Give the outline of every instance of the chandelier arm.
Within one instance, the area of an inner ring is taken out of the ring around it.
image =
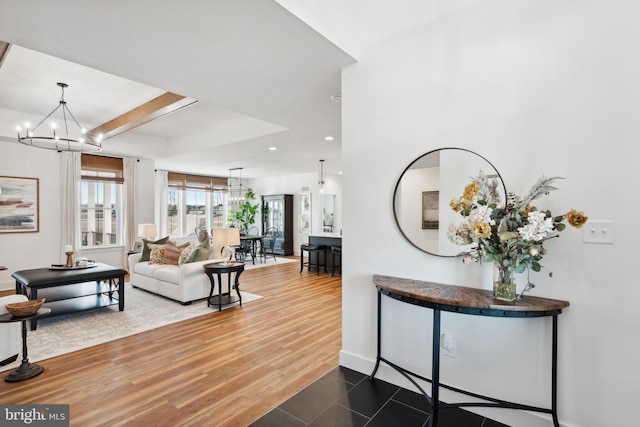
[[[32,129],[32,132],[36,132],[34,131],[43,123],[60,108],[62,104],[60,104],[55,108],[43,119]]]

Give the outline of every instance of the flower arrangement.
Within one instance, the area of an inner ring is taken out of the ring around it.
[[[525,292],[535,287],[527,275],[527,283],[521,294],[516,296],[514,274],[532,270],[538,272],[542,269],[540,261],[547,252],[543,242],[556,236],[566,228],[565,222],[579,229],[588,219],[583,213],[572,209],[563,215],[555,216],[548,210],[539,210],[530,203],[556,189],[553,184],[561,177],[540,177],[525,197],[520,197],[512,193],[507,193],[506,204],[501,204],[501,198],[497,190],[498,180],[489,178],[481,171],[466,187],[462,196],[451,200],[450,205],[453,210],[460,213],[464,219],[459,225],[450,224],[447,233],[449,240],[457,245],[476,244],[468,251],[463,253],[463,262],[468,263],[482,261],[495,263],[494,296],[499,299],[514,300]]]

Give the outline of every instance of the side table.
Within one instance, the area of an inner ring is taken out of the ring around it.
[[[33,320],[44,317],[50,314],[51,310],[50,308],[40,308],[37,312],[29,316],[14,316],[10,313],[7,313],[0,315],[0,323],[16,322],[21,321],[22,323],[22,350],[23,356],[21,364],[19,367],[11,371],[5,378],[5,382],[18,382],[32,378],[40,374],[44,371],[45,368],[35,363],[30,363],[28,359],[27,344],[27,320]]]
[[[203,265],[204,273],[209,277],[211,284],[211,288],[207,303],[208,306],[217,305],[221,312],[222,306],[239,302],[240,307],[242,304],[242,299],[239,287],[239,279],[240,275],[244,270],[244,263],[239,262],[213,263]],[[227,292],[223,293],[222,288],[222,274],[228,274],[227,281]],[[214,273],[217,277],[218,283],[218,296],[212,296],[215,286]],[[237,297],[230,294],[232,287],[236,289]],[[231,285],[231,276],[235,272],[234,286]]]

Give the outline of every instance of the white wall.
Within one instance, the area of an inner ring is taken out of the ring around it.
[[[639,176],[636,160],[629,151],[638,138],[640,53],[636,45],[640,35],[638,3],[630,1],[503,1],[426,2],[419,0],[365,2],[355,25],[370,37],[359,53],[359,62],[344,70],[342,87],[344,196],[343,347],[339,358],[343,365],[369,374],[375,358],[376,293],[370,276],[380,274],[488,288],[491,277],[490,265],[463,265],[459,259],[437,258],[419,251],[403,239],[393,221],[392,196],[396,180],[407,164],[421,154],[440,147],[460,147],[476,151],[494,164],[505,180],[509,191],[524,193],[542,174],[567,177],[538,205],[562,214],[572,208],[583,210],[591,220],[613,220],[617,229],[614,245],[583,244],[583,230],[568,229],[548,244],[549,253],[543,261],[554,277],[536,273],[534,295],[570,300],[571,304],[559,318],[559,415],[563,426],[636,426],[635,398],[640,394],[640,368],[636,361],[640,346],[635,338],[640,327],[640,316],[635,306],[640,290],[634,279],[635,250],[638,233],[634,231],[639,204],[635,189]],[[498,319],[444,314],[442,330],[452,333],[457,343],[457,358],[443,358],[441,380],[452,385],[531,404],[548,406],[549,390],[550,319]],[[385,300],[383,348],[386,357],[429,377],[431,312],[400,303]],[[548,426],[550,422],[537,415],[497,409],[491,416],[512,426]],[[407,382],[390,369],[382,369],[379,376],[402,385]]]
[[[51,264],[63,262],[67,259],[62,252],[65,242],[61,242],[62,207],[60,198],[61,192],[61,155],[55,151],[28,147],[15,142],[4,142],[0,139],[0,175],[39,178],[39,197],[40,231],[36,233],[13,233],[0,235],[0,264],[9,267],[4,271],[0,271],[0,290],[14,289],[16,281],[10,277],[12,273],[20,270],[47,267]],[[153,222],[154,214],[154,197],[153,193],[154,171],[152,161],[144,159],[137,163],[136,184],[137,189],[136,194],[137,223]],[[131,248],[117,247],[110,247],[83,251],[74,255],[82,255],[115,266],[127,268],[124,264],[124,253]]]

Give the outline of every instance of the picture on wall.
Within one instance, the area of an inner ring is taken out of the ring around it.
[[[422,194],[422,229],[439,229],[439,191],[423,191]]]
[[[300,193],[299,196],[300,208],[300,212],[299,233],[304,234],[309,234],[311,230],[311,194],[307,192],[308,193]]]
[[[39,231],[39,178],[28,178],[0,176],[0,233],[12,233],[35,232]]]

